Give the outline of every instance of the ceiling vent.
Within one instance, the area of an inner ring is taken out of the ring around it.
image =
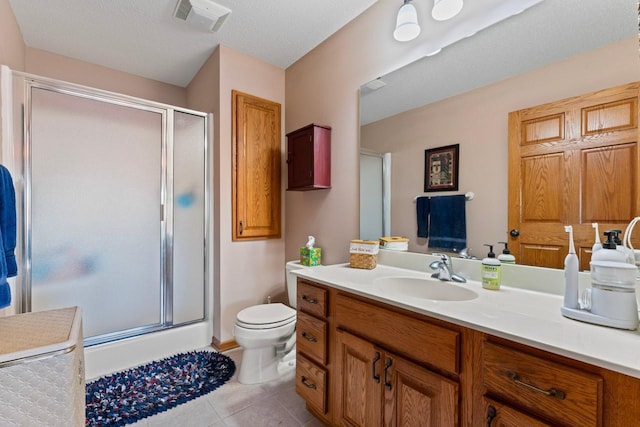
[[[232,10],[208,0],[179,0],[174,15],[175,17],[182,20],[199,29],[213,32],[218,31]]]

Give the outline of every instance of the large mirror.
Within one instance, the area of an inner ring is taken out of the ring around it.
[[[523,12],[448,46],[436,55],[425,57],[360,87],[360,135],[361,161],[369,163],[377,156],[381,170],[361,174],[361,238],[374,239],[381,235],[405,236],[409,238],[409,251],[432,252],[427,239],[417,237],[416,197],[472,193],[474,198],[466,203],[467,246],[478,259],[486,256],[487,250],[483,245],[507,240],[508,140],[508,112],[635,81],[640,80],[640,57],[638,49],[638,0],[618,0],[604,3],[599,0],[545,0]],[[459,144],[459,187],[457,192],[424,193],[425,150]],[[388,185],[371,186],[371,181],[382,179],[387,174]],[[389,207],[384,210],[385,196]]]

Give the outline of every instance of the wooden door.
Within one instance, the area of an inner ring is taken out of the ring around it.
[[[509,406],[501,404],[484,396],[483,401],[486,426],[491,427],[550,427],[551,425],[538,420]]]
[[[572,225],[581,270],[589,270],[590,254],[595,235],[592,224],[598,222],[601,232],[610,229],[624,229],[631,219],[640,215],[640,194],[638,188],[638,170],[640,155],[638,148],[639,132],[638,126],[640,81],[604,90],[509,113],[509,246],[516,257],[517,263],[563,269],[564,259],[568,251],[568,235],[564,230],[564,225]]]
[[[458,384],[413,363],[387,352],[384,356],[384,362],[382,376],[384,388],[384,425],[388,427],[400,427],[404,426],[421,427],[442,427],[458,425]]]
[[[233,167],[232,202],[233,240],[245,240],[281,237],[281,105],[273,102],[236,91],[232,91],[233,113],[232,121],[233,143]]]
[[[383,359],[381,350],[376,349],[372,343],[337,329],[336,376],[339,386],[340,401],[338,405],[338,425],[345,426],[355,426],[368,427],[381,425],[382,419],[382,400],[381,377]]]

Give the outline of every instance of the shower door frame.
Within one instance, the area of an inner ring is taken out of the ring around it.
[[[160,197],[161,205],[160,246],[160,297],[161,305],[158,323],[97,335],[84,340],[85,347],[114,341],[201,322],[207,322],[209,318],[207,301],[209,300],[209,268],[211,198],[210,189],[211,165],[209,154],[213,120],[211,114],[84,86],[11,70],[14,76],[24,79],[22,122],[22,150],[15,150],[15,165],[23,169],[17,171],[22,179],[22,185],[16,185],[18,224],[19,261],[21,268],[17,276],[18,312],[30,312],[32,303],[31,232],[31,180],[32,176],[31,161],[32,89],[41,89],[91,100],[160,114],[162,124],[160,149],[161,153],[161,173]],[[204,174],[203,275],[204,281],[203,285],[202,318],[183,322],[177,325],[173,323],[173,230],[174,221],[173,202],[173,181],[174,123],[175,111],[204,118]]]

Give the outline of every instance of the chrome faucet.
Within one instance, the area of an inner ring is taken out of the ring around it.
[[[431,277],[444,281],[453,281],[461,283],[466,283],[466,279],[463,277],[453,272],[453,269],[451,257],[445,254],[441,254],[441,259],[433,262],[428,265],[433,270],[437,270],[437,272],[433,273]]]

